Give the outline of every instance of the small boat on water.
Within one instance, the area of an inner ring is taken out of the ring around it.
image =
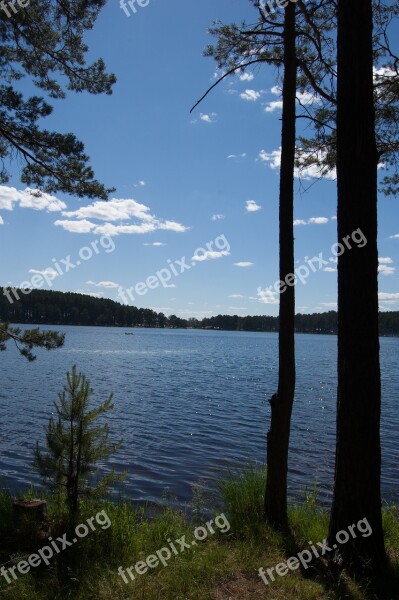
[[[132,332],[125,332],[125,335],[134,335],[134,333]]]

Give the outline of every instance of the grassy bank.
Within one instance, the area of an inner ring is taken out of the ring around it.
[[[265,584],[258,575],[258,569],[275,567],[309,546],[309,541],[321,542],[327,535],[328,514],[318,508],[315,494],[305,494],[303,502],[290,508],[291,534],[284,538],[263,524],[262,511],[265,476],[260,470],[250,469],[238,474],[232,474],[220,483],[218,500],[223,505],[210,516],[209,505],[197,491],[193,505],[194,510],[190,517],[166,504],[153,518],[128,502],[84,503],[78,523],[85,524],[91,519],[93,526],[87,535],[49,560],[49,566],[41,564],[23,575],[16,569],[17,579],[8,584],[4,576],[0,577],[0,597],[9,600],[49,600],[68,598],[80,600],[207,600],[243,600],[254,598],[275,600],[314,599],[366,599],[377,598],[392,600],[399,598],[399,517],[397,507],[384,507],[384,531],[391,566],[379,581],[358,582],[328,565],[326,559],[313,559],[306,570],[301,566]],[[38,540],[37,534],[24,530],[15,531],[12,521],[12,498],[4,492],[0,494],[0,531],[1,539],[0,562],[7,570],[49,543],[47,534]],[[53,541],[68,531],[68,520],[61,503],[49,497],[49,519]],[[158,564],[150,568],[139,562],[148,560],[163,548],[169,548],[170,558],[164,553],[165,567],[159,559]],[[143,575],[132,569],[133,581],[126,569],[138,564]],[[103,511],[100,525],[93,517]],[[123,567],[124,579],[118,572],[118,567]],[[178,542],[184,538],[185,546]],[[204,539],[199,541],[199,531]]]

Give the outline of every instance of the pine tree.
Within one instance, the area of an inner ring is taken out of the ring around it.
[[[361,575],[364,569],[372,571],[382,567],[386,560],[382,522],[380,483],[381,471],[380,428],[381,396],[378,319],[377,174],[378,155],[375,129],[376,115],[373,91],[373,16],[371,0],[339,0],[338,7],[337,173],[338,181],[338,238],[342,240],[356,229],[361,229],[368,245],[342,253],[338,260],[338,385],[336,461],[334,491],[329,532],[330,542],[334,543],[339,532],[360,519],[368,519],[373,535],[350,540],[339,549],[344,565]]]
[[[64,344],[65,334],[61,334],[55,331],[42,331],[38,328],[23,331],[18,327],[12,327],[7,323],[0,322],[0,351],[5,351],[7,348],[7,342],[13,340],[17,348],[21,355],[26,357],[29,361],[33,361],[37,358],[32,352],[32,348],[43,348],[47,350],[55,349],[60,347]]]
[[[320,178],[337,166],[337,141],[336,122],[337,104],[336,81],[336,47],[337,3],[329,0],[298,0],[295,25],[297,42],[296,48],[297,90],[304,96],[314,97],[318,100],[308,105],[297,98],[301,110],[297,109],[296,118],[310,120],[316,134],[313,139],[300,137],[300,146],[297,150],[297,168],[317,167]],[[270,522],[280,524],[286,523],[286,506],[287,456],[289,439],[290,417],[295,385],[294,344],[294,294],[288,290],[280,297],[279,390],[271,399],[272,411],[271,427],[268,436],[268,484],[266,496],[266,512]],[[377,135],[377,160],[383,160],[392,171],[382,181],[384,193],[396,194],[399,184],[399,145],[398,141],[399,123],[399,78],[398,59],[393,52],[390,42],[391,33],[399,14],[399,8],[390,2],[373,0],[372,7],[375,24],[372,47],[375,63],[380,68],[374,75],[374,95]],[[206,55],[214,58],[224,73],[202,97],[199,102],[224,78],[256,64],[263,64],[284,67],[284,44],[282,14],[287,16],[288,2],[284,11],[278,9],[269,11],[261,0],[249,0],[259,11],[259,21],[253,25],[225,25],[218,22],[209,32],[217,37],[217,45],[207,47]],[[282,157],[281,164],[286,166],[283,181],[285,192],[284,211],[280,187],[280,279],[283,280],[293,256],[293,244],[291,238],[292,221],[289,223],[292,202],[290,196],[291,171]]]
[[[252,26],[218,25],[209,31],[217,37],[217,45],[208,47],[205,54],[217,60],[218,67],[227,71],[210,89],[227,76],[255,64],[260,63],[282,67],[283,71],[282,100],[283,105],[279,207],[279,270],[281,283],[293,276],[295,263],[294,248],[294,181],[296,129],[296,101],[297,91],[309,88],[318,95],[323,94],[323,78],[332,68],[321,53],[325,43],[316,23],[318,19],[328,31],[327,20],[323,2],[312,2],[309,12],[301,1],[298,9],[294,3],[288,3],[284,10],[267,15],[262,4],[257,0],[252,0],[259,12],[259,22]],[[265,517],[274,526],[284,530],[288,527],[287,494],[288,458],[291,419],[295,390],[295,293],[293,285],[285,285],[285,291],[280,294],[279,321],[279,376],[277,392],[269,400],[271,407],[271,422],[267,437],[267,481],[265,499]]]
[[[267,477],[265,497],[265,515],[269,522],[276,527],[284,529],[288,528],[287,493],[288,458],[291,417],[294,400],[296,375],[295,366],[295,288],[287,285],[285,292],[280,295],[279,312],[279,364],[278,391],[270,398],[271,414],[270,428],[267,435]],[[279,199],[279,267],[280,281],[283,281],[293,273],[295,264],[294,247],[294,181],[296,126],[297,58],[296,43],[296,15],[295,4],[289,3],[285,9],[284,20],[284,70],[282,96],[283,100],[281,146],[280,190]]]
[[[0,184],[9,181],[10,174],[6,166],[9,159],[20,158],[22,165],[21,182],[49,193],[60,191],[80,197],[98,197],[106,199],[111,190],[95,179],[82,143],[73,134],[50,131],[42,127],[42,120],[52,113],[53,108],[46,99],[63,99],[66,95],[65,89],[77,92],[102,93],[111,94],[115,76],[107,73],[102,58],[90,64],[85,63],[88,48],[83,39],[86,32],[92,29],[105,0],[64,1],[42,0],[38,2],[31,2],[28,7],[10,11],[11,4],[3,3],[0,12],[1,59],[0,64],[0,156],[2,163],[0,170]],[[18,81],[25,78],[48,97],[34,95],[27,97],[21,92]]]
[[[75,522],[79,510],[80,498],[85,497],[100,497],[105,494],[110,485],[123,479],[124,475],[115,475],[114,470],[95,482],[93,476],[98,470],[98,462],[108,458],[121,447],[121,442],[113,444],[108,441],[109,429],[107,424],[97,424],[98,418],[113,409],[112,394],[96,408],[90,409],[90,398],[93,392],[87,379],[74,365],[71,372],[66,374],[67,384],[59,395],[58,403],[54,403],[57,418],[50,417],[46,434],[46,452],[41,452],[37,443],[34,455],[34,464],[52,491],[65,491],[71,523]]]

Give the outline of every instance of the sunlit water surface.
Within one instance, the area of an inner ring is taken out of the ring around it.
[[[166,488],[183,503],[192,498],[192,485],[202,478],[211,486],[224,469],[265,460],[266,434],[270,419],[270,410],[267,400],[277,389],[277,334],[265,333],[177,330],[133,329],[134,335],[125,335],[125,330],[116,328],[61,327],[67,334],[63,349],[51,352],[39,351],[35,363],[27,363],[12,347],[1,355],[2,379],[0,394],[0,484],[15,490],[31,483],[40,484],[40,478],[30,464],[35,441],[43,442],[45,425],[53,410],[53,402],[64,385],[65,373],[74,363],[85,373],[94,389],[93,401],[103,399],[113,391],[115,408],[107,417],[113,441],[123,437],[123,447],[110,462],[117,472],[127,470],[127,478],[122,490],[132,499],[158,501]],[[323,502],[330,501],[334,463],[336,396],[336,336],[298,335],[296,339],[297,361],[297,388],[293,415],[290,457],[289,493],[296,497],[317,481]],[[398,501],[399,415],[397,401],[399,386],[399,338],[382,338],[381,345],[383,403],[382,418],[382,491],[385,499]]]

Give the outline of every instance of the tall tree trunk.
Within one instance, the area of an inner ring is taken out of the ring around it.
[[[385,554],[382,527],[380,484],[380,407],[381,403],[378,322],[378,286],[377,211],[377,154],[375,134],[375,115],[373,95],[372,0],[339,0],[338,7],[337,168],[338,180],[338,238],[340,243],[347,235],[353,249],[345,249],[338,261],[338,400],[336,465],[333,501],[330,524],[330,544],[335,543],[336,533],[366,518],[372,529],[372,535],[363,538],[360,533],[339,548],[345,566],[352,566],[356,572],[362,571],[363,560],[369,561],[369,567],[377,567],[385,562]],[[360,228],[368,243],[361,248],[351,241],[352,234]]]
[[[279,323],[279,371],[278,392],[270,399],[271,411],[271,423],[267,438],[267,481],[265,499],[265,516],[273,526],[284,529],[288,526],[287,507],[287,488],[288,454],[291,417],[295,388],[295,357],[294,334],[295,300],[294,286],[287,286],[286,290],[280,294]],[[287,275],[294,273],[294,233],[293,229],[294,179],[296,128],[296,82],[297,76],[295,4],[290,2],[285,9],[284,30],[284,71],[282,127],[282,145],[280,179],[279,229],[280,247],[280,280],[284,281]]]

